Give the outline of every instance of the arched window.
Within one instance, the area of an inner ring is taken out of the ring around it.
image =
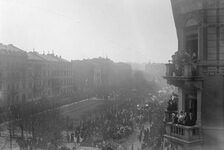
[[[187,20],[186,18],[185,27],[185,49],[187,53],[191,55],[191,57],[195,57],[196,60],[199,54],[198,39],[199,34],[198,36],[198,27],[199,23],[197,18],[190,16]]]

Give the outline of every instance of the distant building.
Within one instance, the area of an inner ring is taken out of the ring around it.
[[[21,101],[26,100],[26,84],[27,62],[26,64],[27,57],[26,52],[10,44],[11,45],[6,45],[0,44],[0,103],[4,105],[7,104],[9,105],[14,103],[18,103]]]
[[[129,63],[133,71],[134,70],[141,71],[145,71],[145,68],[146,64],[144,63]]]
[[[73,81],[76,93],[78,94],[81,93],[88,93],[88,96],[92,96],[107,97],[113,95],[114,95],[115,91],[118,91],[121,87],[125,89],[125,88],[130,87],[132,75],[132,70],[130,65],[125,63],[115,63],[109,59],[101,58],[96,58],[92,59],[76,60],[71,61],[72,65],[73,75]]]
[[[28,76],[34,79],[33,82],[38,82],[34,85],[38,84],[37,85],[41,91],[37,90],[33,94],[35,93],[40,96],[40,95],[45,96],[51,97],[60,96],[71,96],[73,91],[72,72],[71,62],[68,61],[60,57],[53,54],[39,54],[37,52],[33,52],[29,53],[29,55],[36,56],[32,58],[37,58],[39,59],[35,61],[30,58],[29,60],[29,64],[31,65],[34,72],[34,77]]]
[[[94,71],[94,85],[95,87],[99,87],[102,86],[102,72],[100,67],[96,65],[95,64]]]
[[[169,121],[166,121],[166,131],[164,135],[164,149],[181,150],[219,150],[224,149],[224,0],[171,0],[178,39],[178,51],[172,57],[172,62],[167,65],[166,79],[168,83],[178,87],[178,112],[182,111],[190,114],[195,122],[191,123],[191,125],[185,123],[181,125],[174,120],[173,123]],[[174,116],[175,112],[166,111],[166,117]]]
[[[70,62],[60,57],[53,54],[40,54],[36,52],[26,52],[12,45],[6,45],[0,44],[0,105],[10,105],[25,101],[37,100],[44,96],[49,97],[62,96],[64,97],[73,95],[73,91],[72,72],[72,67]]]
[[[47,89],[48,85],[47,86],[48,81],[47,76],[47,65],[46,60],[41,57],[41,55],[36,52],[29,52],[27,53],[28,59],[27,63],[28,63],[27,84],[28,88],[27,93],[28,99],[31,100],[31,99],[35,100],[40,98],[47,93]]]

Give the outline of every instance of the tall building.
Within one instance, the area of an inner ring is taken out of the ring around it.
[[[5,45],[0,43],[0,105],[9,105],[21,102],[21,101],[26,100],[26,80],[27,66],[26,62],[27,58],[26,52],[12,45],[13,44]]]
[[[47,97],[54,97],[58,96],[63,97],[73,96],[74,87],[72,79],[72,63],[60,57],[53,54],[40,54],[36,52],[27,52],[16,47],[11,44],[5,45],[0,43],[0,107],[8,105],[16,104],[25,101],[37,100],[44,96]]]
[[[38,90],[38,88],[33,88],[36,89],[35,93],[40,96],[41,94],[47,96],[47,97],[64,96],[62,97],[70,96],[74,93],[73,92],[72,71],[71,62],[68,61],[59,56],[57,56],[54,54],[40,54],[36,52],[33,52],[29,54],[30,55],[32,54],[33,57],[29,59],[29,64],[31,65],[31,69],[35,72],[33,77],[29,75],[29,77],[31,77],[35,79],[36,80],[33,80],[37,86],[41,90]]]
[[[167,70],[165,78],[169,84],[175,85],[178,89],[178,112],[182,111],[194,118],[192,123],[189,124],[176,122],[171,115],[174,116],[176,112],[166,111],[166,121],[164,139],[164,149],[193,150],[219,150],[224,149],[224,0],[171,0],[178,41],[178,50],[172,57],[172,62],[166,65],[167,66]]]

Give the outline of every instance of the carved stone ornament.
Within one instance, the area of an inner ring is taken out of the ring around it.
[[[203,15],[200,11],[197,11],[193,12],[186,14],[184,18],[184,22],[183,26],[187,27],[194,26],[198,25],[198,26],[202,24],[202,21]]]

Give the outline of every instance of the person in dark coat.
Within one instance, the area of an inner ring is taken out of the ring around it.
[[[73,142],[74,142],[74,133],[71,133],[71,137],[70,141]]]

